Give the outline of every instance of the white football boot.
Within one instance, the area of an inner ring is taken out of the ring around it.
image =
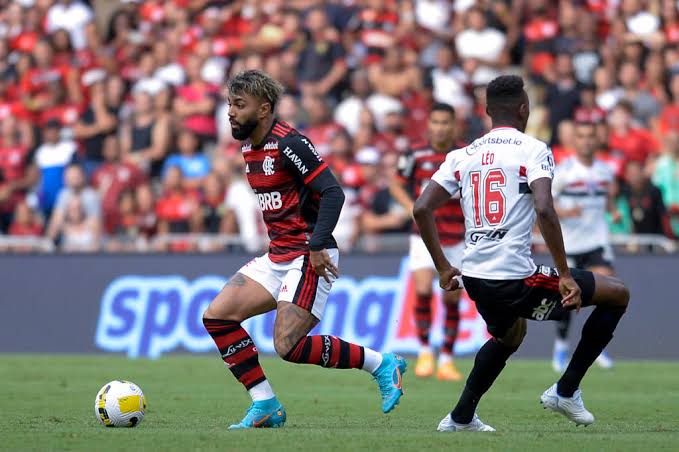
[[[595,362],[600,368],[605,369],[611,369],[614,365],[614,363],[611,357],[604,351],[596,358]]]
[[[441,420],[437,428],[437,431],[442,432],[472,431],[475,432],[495,432],[496,430],[492,427],[483,423],[475,413],[471,422],[467,424],[460,424],[453,421],[450,412],[448,415]]]
[[[595,419],[593,415],[586,409],[582,400],[581,393],[579,389],[569,398],[558,395],[557,390],[557,384],[554,384],[543,393],[540,400],[544,408],[548,408],[565,416],[577,424],[587,426],[593,423]]]

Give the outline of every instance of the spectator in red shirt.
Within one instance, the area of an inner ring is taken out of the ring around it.
[[[19,125],[14,117],[10,116],[2,120],[0,132],[0,232],[5,233],[10,224],[15,207],[23,200],[27,191],[36,184],[39,178],[39,174],[36,168],[30,164],[31,159],[30,148],[25,144],[27,139],[22,139]]]
[[[307,96],[302,99],[302,106],[309,118],[307,127],[304,128],[303,132],[315,146],[317,152],[322,156],[329,154],[331,140],[338,134],[344,132],[342,126],[332,120],[329,107],[327,102],[324,98],[316,96]]]
[[[140,235],[146,238],[150,238],[156,234],[158,226],[158,217],[155,208],[155,204],[156,202],[154,194],[151,188],[147,183],[138,187],[135,192],[135,198],[138,217],[137,219]]]
[[[182,122],[184,127],[196,133],[202,140],[215,141],[217,132],[214,116],[218,94],[218,87],[204,81],[201,76],[202,61],[196,55],[189,55],[186,62],[186,72],[188,80],[187,84],[178,88],[173,107],[174,112]]]
[[[639,162],[640,164],[644,165],[649,157],[658,151],[658,143],[650,132],[646,129],[639,127],[633,125],[633,107],[629,102],[621,101],[616,106],[609,115],[609,124],[611,128],[609,136],[609,147],[613,150],[617,150],[623,153],[626,160]]]
[[[659,117],[655,122],[655,128],[657,132],[657,135],[661,136],[670,131],[679,131],[679,72],[672,75],[669,84],[672,102],[664,106],[664,107]]]
[[[24,201],[17,204],[13,221],[9,229],[9,235],[14,236],[41,236],[43,232],[43,224],[36,212]]]
[[[411,143],[405,132],[406,124],[404,113],[402,109],[389,111],[384,117],[382,131],[375,136],[374,144],[381,153],[395,153],[399,154],[405,152],[409,149]]]
[[[49,101],[49,94],[47,90],[49,83],[57,83],[66,94],[67,102],[78,105],[82,100],[82,95],[79,88],[77,71],[66,65],[56,65],[53,60],[53,50],[48,40],[43,39],[36,44],[32,54],[36,65],[23,75],[21,82],[24,104],[30,111],[39,112],[43,110]]]
[[[178,233],[187,233],[196,230],[195,226],[192,222],[199,206],[195,193],[184,188],[181,170],[177,167],[170,167],[165,174],[163,182],[163,193],[156,205],[156,211],[159,220],[158,229],[159,234]]]
[[[393,47],[396,38],[400,20],[399,15],[388,7],[386,0],[371,0],[364,3],[366,7],[360,10],[351,20],[348,26],[350,30],[357,32],[359,41],[366,50],[369,56],[372,57],[369,61],[373,61],[383,55],[386,49]]]
[[[580,122],[598,124],[606,119],[606,112],[596,104],[595,85],[583,85],[580,90],[580,101],[578,106],[575,111],[574,118],[575,122]]]
[[[13,221],[8,231],[10,236],[17,237],[40,237],[43,233],[43,224],[39,216],[25,201],[21,201],[16,207]],[[29,245],[15,245],[10,248],[10,251],[17,253],[33,252],[33,247]]]
[[[145,175],[136,165],[122,160],[118,138],[114,135],[109,135],[102,142],[103,148],[102,153],[105,160],[92,176],[92,184],[99,192],[102,204],[104,228],[107,233],[113,233],[119,223],[119,213],[117,209],[120,196],[122,192],[135,189],[146,181]]]
[[[65,29],[57,29],[51,34],[50,39],[54,50],[53,61],[56,66],[75,66],[73,46],[72,46],[69,34]]]

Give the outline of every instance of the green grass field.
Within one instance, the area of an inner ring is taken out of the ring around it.
[[[595,424],[585,429],[541,408],[538,395],[556,379],[547,362],[512,361],[480,405],[479,415],[499,432],[492,434],[445,434],[434,431],[439,421],[451,407],[462,385],[416,379],[410,371],[404,376],[405,395],[399,407],[390,415],[381,415],[377,387],[365,373],[348,370],[328,370],[310,366],[297,366],[269,358],[262,359],[265,369],[289,416],[284,429],[230,432],[225,429],[229,423],[240,419],[250,400],[216,356],[169,356],[156,361],[126,359],[118,356],[36,355],[0,355],[0,380],[3,392],[0,401],[0,450],[278,450],[488,450],[679,450],[679,363],[621,362],[613,372],[593,369],[582,387],[587,407],[598,417]],[[94,397],[101,386],[111,379],[128,379],[141,386],[150,404],[143,423],[135,429],[105,429],[94,417]],[[465,372],[470,369],[470,359],[459,362]]]

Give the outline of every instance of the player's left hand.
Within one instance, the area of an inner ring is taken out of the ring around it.
[[[338,269],[330,257],[326,249],[318,251],[310,251],[310,261],[313,268],[316,274],[324,278],[326,282],[331,283],[327,273],[329,271],[335,278],[339,277]]]
[[[461,287],[457,277],[461,274],[460,270],[452,266],[439,272],[439,283],[441,288],[446,291],[452,291],[456,290]]]
[[[571,275],[562,275],[559,279],[559,290],[562,296],[562,306],[566,309],[574,309],[579,312],[581,305],[581,289]]]

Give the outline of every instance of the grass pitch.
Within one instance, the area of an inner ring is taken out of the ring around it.
[[[156,361],[128,360],[120,356],[36,355],[0,355],[0,450],[291,450],[300,451],[339,450],[580,450],[679,450],[679,363],[620,362],[613,371],[592,370],[583,384],[584,401],[597,418],[595,425],[577,428],[564,418],[540,408],[539,394],[557,379],[547,362],[512,361],[479,406],[480,417],[499,431],[493,434],[445,434],[434,431],[440,419],[450,410],[463,384],[415,379],[411,368],[404,378],[405,395],[396,411],[382,415],[376,384],[363,372],[347,370],[327,370],[312,366],[297,366],[272,358],[263,358],[263,366],[289,416],[284,429],[230,432],[225,429],[229,423],[240,420],[250,400],[217,356],[168,356]],[[94,418],[94,398],[100,387],[111,379],[127,379],[140,385],[150,403],[144,421],[135,429],[106,429]],[[467,373],[472,361],[462,359],[458,365]]]

